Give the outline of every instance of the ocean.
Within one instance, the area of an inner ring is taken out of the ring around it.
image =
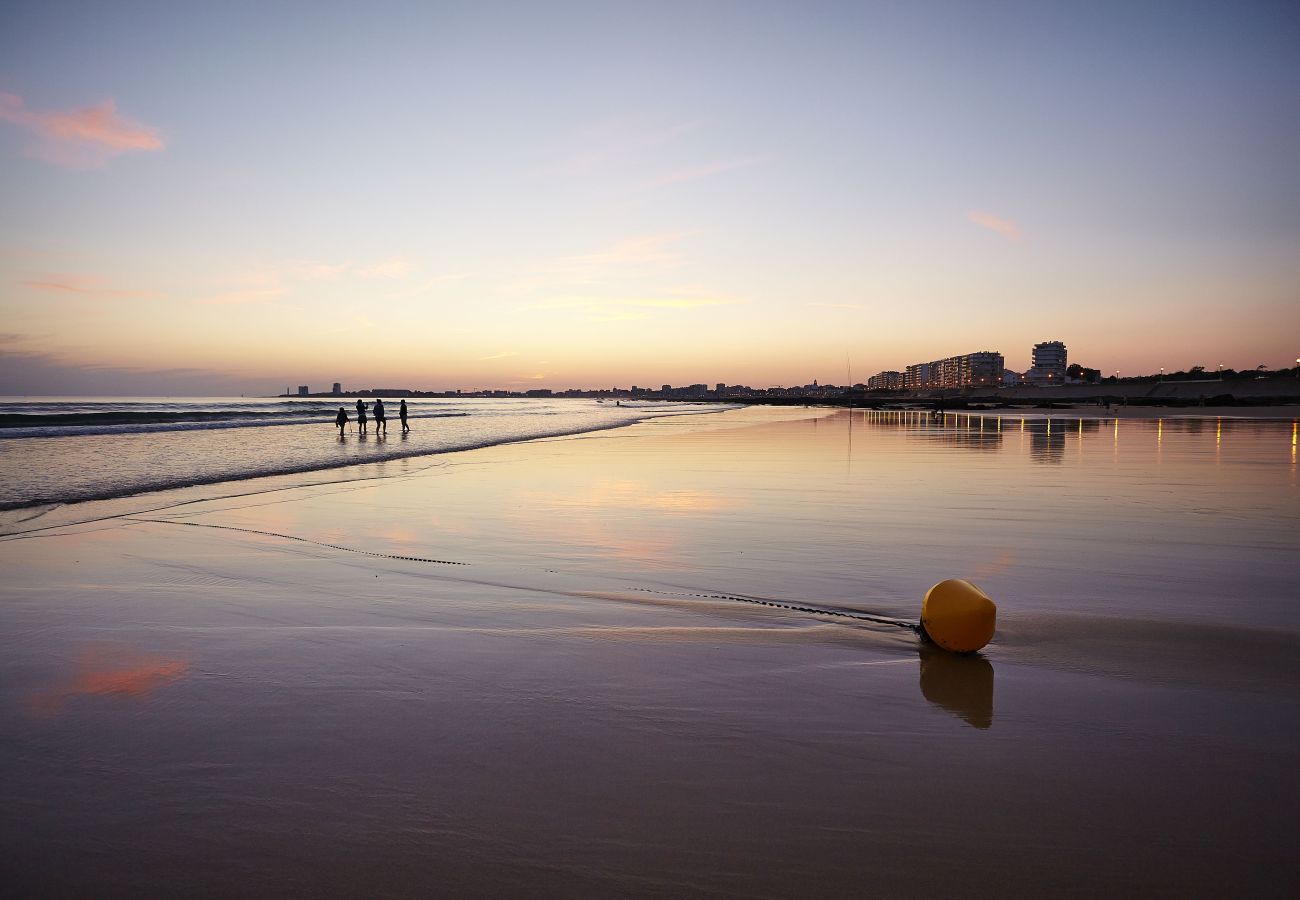
[[[327,469],[619,427],[655,416],[679,415],[723,408],[680,403],[534,398],[408,398],[410,432],[403,434],[398,418],[399,398],[385,398],[389,425],[386,435],[376,434],[372,418],[367,435],[358,433],[354,398],[71,398],[0,398],[0,510],[105,499],[193,485]],[[346,409],[351,421],[343,436],[333,426],[339,405]],[[369,410],[374,399],[364,398]]]

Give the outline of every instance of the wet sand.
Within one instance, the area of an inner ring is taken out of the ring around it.
[[[1293,609],[1295,536],[1207,553],[1191,519],[1179,545],[1130,558],[1122,510],[1106,532],[1043,535],[1032,498],[1005,504],[994,531],[969,529],[962,510],[1000,492],[1016,438],[941,429],[856,431],[845,413],[750,409],[593,435],[383,464],[322,485],[272,479],[70,507],[24,522],[7,520],[0,599],[0,825],[4,881],[20,895],[633,896],[1284,896],[1296,875],[1294,762],[1300,746],[1300,634]],[[972,577],[1001,602],[1000,634],[981,656],[961,658],[925,650],[906,629],[737,601],[802,601],[915,621],[925,587],[948,576]],[[1100,485],[1071,452],[1026,432],[1020,481],[1044,498]],[[1288,489],[1284,462],[1222,502],[1235,530],[1270,533],[1295,514],[1286,502],[1261,513],[1260,499]],[[1196,558],[1260,600],[1222,619],[1208,605],[1222,591],[1195,568]],[[1168,584],[1136,583],[1148,566],[1172,558],[1191,566],[1164,605]],[[1181,430],[1161,434],[1166,468]],[[1092,575],[1077,547],[1107,559]],[[1147,530],[1145,496],[1130,528]]]
[[[1300,406],[1206,406],[1184,407],[1160,407],[1136,405],[1111,405],[1110,416],[1130,419],[1189,418],[1280,419],[1296,421],[1300,419]],[[1077,411],[1085,412],[1096,408],[1080,406]]]

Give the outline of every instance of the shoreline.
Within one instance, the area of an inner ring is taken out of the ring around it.
[[[513,426],[508,417],[497,419],[472,413],[413,417],[414,427],[408,435],[395,427],[391,434],[339,434],[329,421],[261,422],[217,428],[138,428],[108,432],[7,435],[0,429],[0,442],[16,461],[23,453],[44,452],[45,470],[35,482],[15,463],[0,478],[0,513],[141,496],[156,492],[262,478],[310,474],[408,459],[434,459],[447,453],[602,432],[662,417],[716,415],[734,407],[703,405],[696,409],[674,407],[629,407],[619,410],[619,419],[601,415],[567,421],[546,416],[545,407],[524,426]],[[129,450],[140,463],[117,481],[97,476],[80,463],[81,454],[105,453],[111,457]],[[226,451],[243,453],[234,465]],[[263,451],[249,451],[253,440]],[[268,438],[282,442],[278,448]]]
[[[16,514],[41,509],[52,510],[102,502],[123,501],[181,490],[239,484],[260,479],[291,478],[407,460],[434,459],[448,455],[510,445],[569,438],[632,427],[661,417],[675,417],[680,413],[663,416],[651,415],[633,422],[614,423],[572,431],[490,441],[471,446],[392,453],[373,460],[351,460],[250,472],[233,476],[225,475],[176,484],[72,498],[44,499],[14,503],[0,501],[0,529]],[[1300,421],[1300,405],[1174,407],[1113,404],[1109,411],[1093,404],[1062,406],[979,406],[944,408],[940,415],[1044,419],[1064,418],[1102,421],[1179,419],[1286,420]],[[802,403],[717,401],[718,409],[708,409],[689,414],[690,418],[723,414],[735,410],[754,408],[827,410],[844,409],[896,413],[930,412],[927,406],[900,407],[858,406],[824,402]]]

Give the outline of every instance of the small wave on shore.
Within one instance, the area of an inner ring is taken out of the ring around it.
[[[380,434],[372,422],[365,435],[358,430],[350,403],[276,399],[260,400],[113,401],[109,400],[0,401],[0,509],[8,510],[112,498],[174,488],[343,467],[614,428],[659,416],[715,411],[722,407],[685,404],[614,406],[588,400],[452,398],[408,401],[410,430],[404,433],[397,416],[398,402],[388,402],[388,431]],[[332,423],[339,404],[346,407],[352,420],[341,434]]]

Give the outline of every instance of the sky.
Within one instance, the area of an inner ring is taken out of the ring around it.
[[[721,382],[758,387],[860,381],[879,371],[977,350],[996,350],[1022,372],[1037,341],[1064,340],[1072,362],[1126,375],[1203,366],[1288,368],[1300,354],[1300,11],[1294,2],[688,2],[86,3],[10,0],[0,6],[0,394],[273,395],[286,387],[597,388]]]

